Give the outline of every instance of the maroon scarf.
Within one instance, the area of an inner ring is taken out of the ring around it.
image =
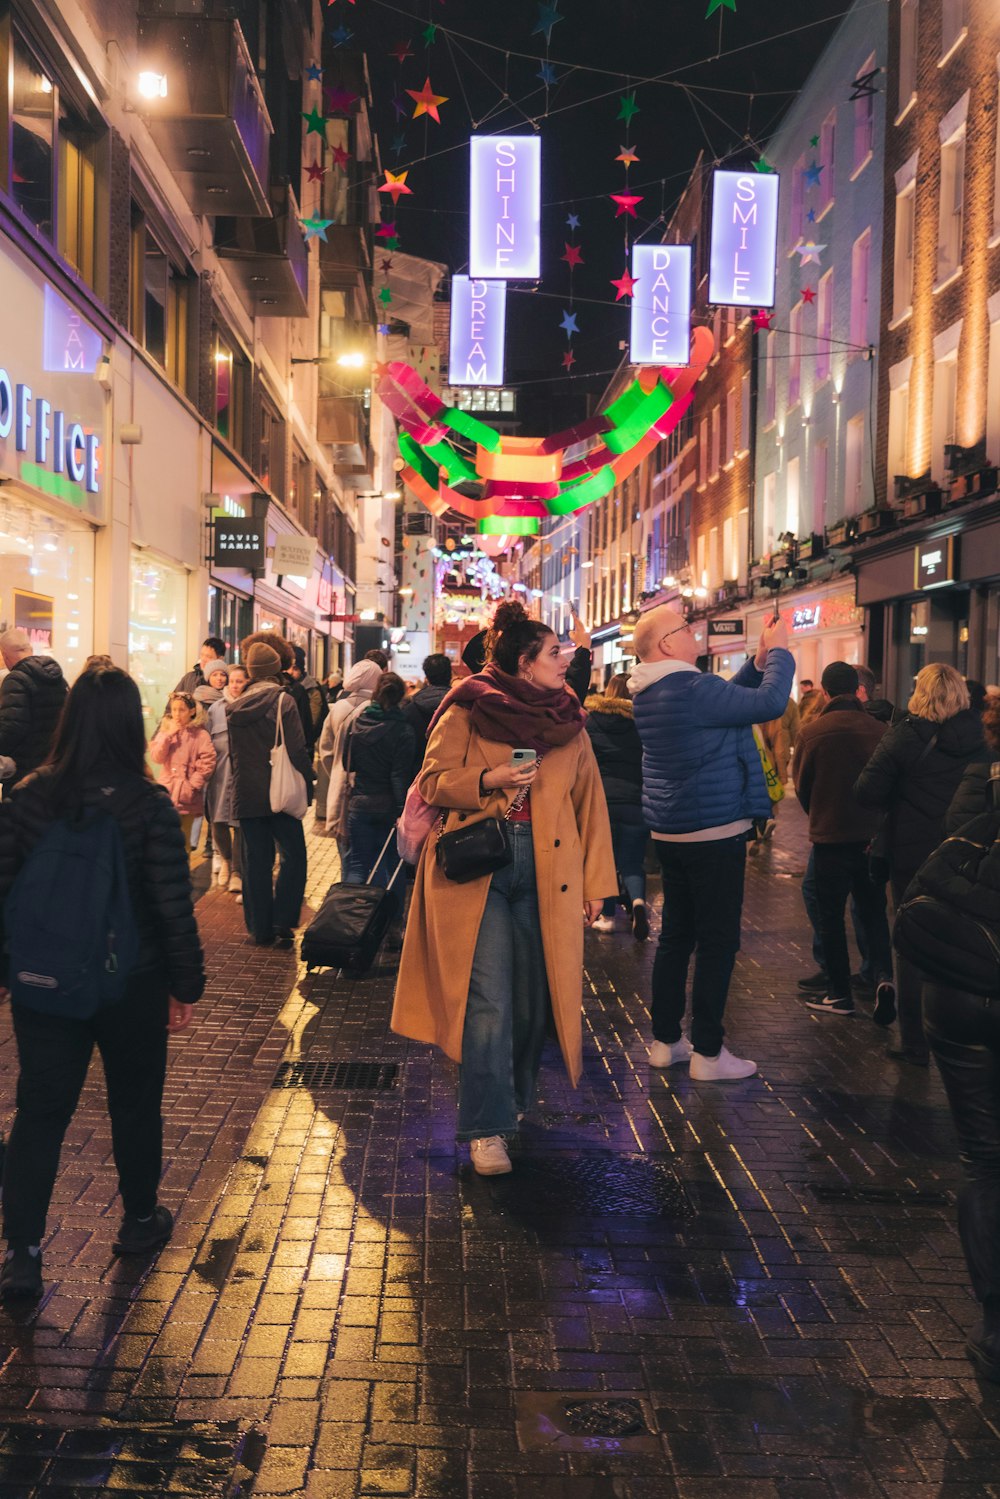
[[[510,676],[491,663],[480,673],[465,679],[450,690],[439,706],[430,727],[434,727],[441,715],[454,703],[469,709],[473,727],[481,737],[520,748],[533,748],[540,751],[568,744],[583,728],[585,716],[575,696],[567,688],[547,689],[519,677]]]

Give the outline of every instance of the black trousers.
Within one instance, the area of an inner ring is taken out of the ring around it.
[[[669,1044],[680,1039],[690,959],[694,952],[691,1040],[694,1050],[710,1058],[718,1055],[724,1038],[723,1018],[730,980],[739,946],[746,859],[746,834],[735,837],[705,842],[674,843],[653,839],[662,874],[663,896],[662,925],[652,975],[652,1026],[654,1038]]]
[[[814,844],[815,866],[815,886],[825,970],[829,977],[831,994],[839,998],[851,997],[851,976],[845,924],[845,909],[849,897],[853,896],[861,923],[867,936],[873,980],[876,984],[892,975],[892,959],[885,905],[885,887],[873,883],[870,877],[866,843]]]
[[[943,1080],[958,1138],[967,1181],[959,1198],[959,1231],[976,1298],[1000,1312],[1000,1000],[988,1001],[981,997],[925,982],[923,992],[925,1025],[928,1039]]]
[[[168,987],[162,976],[147,973],[133,978],[125,999],[85,1021],[46,1016],[15,1003],[11,1008],[20,1068],[16,1092],[17,1111],[5,1154],[2,1189],[3,1235],[10,1243],[41,1244],[64,1137],[78,1103],[95,1044],[100,1052],[104,1068],[114,1156],[125,1212],[145,1217],[155,1209],[162,1166],[162,1100],[167,1058]]]

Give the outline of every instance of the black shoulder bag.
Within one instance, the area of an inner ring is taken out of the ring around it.
[[[514,813],[520,809],[531,788],[525,785],[518,793],[502,818],[489,817],[447,833],[439,833],[436,845],[436,858],[439,867],[447,879],[457,883],[466,883],[498,871],[513,862],[506,824]],[[540,764],[542,758],[540,754],[535,764]]]

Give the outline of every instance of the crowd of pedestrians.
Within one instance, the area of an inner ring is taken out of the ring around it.
[[[308,863],[303,822],[315,792],[315,828],[337,841],[344,883],[382,891],[391,948],[401,948],[391,1024],[403,1036],[437,1046],[458,1065],[457,1134],[479,1175],[510,1172],[509,1139],[533,1104],[545,1037],[551,1025],[572,1083],[581,1072],[584,927],[611,943],[622,926],[639,943],[651,936],[646,873],[656,866],[663,895],[650,991],[649,1065],[686,1068],[698,1083],[736,1083],[758,1068],[726,1047],[725,1008],[739,945],[747,852],[764,848],[789,780],[807,816],[811,853],[802,886],[817,971],[798,980],[804,1006],[815,1015],[848,1019],[867,1001],[876,1026],[900,1025],[892,1061],[920,1067],[935,1056],[952,1106],[968,1176],[959,1225],[983,1321],[969,1348],[980,1372],[1000,1379],[1000,1028],[991,994],[971,993],[892,944],[892,928],[950,836],[979,851],[961,866],[967,884],[1000,833],[1000,700],[943,663],[919,671],[905,710],[892,707],[868,667],[834,661],[795,694],[786,624],[776,615],[732,681],[701,669],[691,623],[668,605],[643,613],[635,629],[633,670],[592,683],[589,637],[574,619],[571,651],[518,602],[506,602],[466,649],[461,670],[440,653],[425,658],[422,682],[408,687],[379,650],[324,685],[310,673],[304,652],[272,631],[247,636],[230,662],[223,640],[210,636],[171,695],[147,750],[139,688],[108,656],[91,657],[74,684],[16,628],[0,637],[6,676],[0,686],[0,881],[4,958],[19,1060],[17,1111],[4,1159],[2,1299],[39,1296],[46,1217],[62,1146],[96,1044],[102,1058],[123,1212],[114,1252],[145,1254],[169,1240],[173,1220],[156,1198],[162,1163],[161,1111],[168,1032],[186,1026],[205,982],[191,886],[191,849],[202,836],[214,883],[239,901],[250,942],[290,949],[301,926]],[[971,907],[1000,951],[1000,887],[984,874]],[[848,910],[862,964],[852,974],[847,937]],[[403,873],[396,830],[412,866]],[[60,900],[38,898],[58,884]]]

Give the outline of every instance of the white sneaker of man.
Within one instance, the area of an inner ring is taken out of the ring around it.
[[[592,924],[592,930],[599,933],[608,934],[615,931],[616,925],[614,916],[606,916],[600,915]]]
[[[676,1043],[664,1043],[655,1039],[649,1050],[649,1063],[651,1067],[661,1069],[680,1064],[690,1062],[692,1055],[692,1048],[689,1039],[683,1035]]]
[[[736,1058],[723,1044],[717,1056],[709,1057],[693,1051],[690,1062],[690,1075],[693,1080],[702,1081],[727,1081],[744,1079],[757,1073],[757,1064],[753,1061]]]
[[[512,1167],[505,1143],[501,1136],[491,1136],[470,1141],[470,1158],[475,1172],[480,1175],[489,1176],[511,1173]]]

